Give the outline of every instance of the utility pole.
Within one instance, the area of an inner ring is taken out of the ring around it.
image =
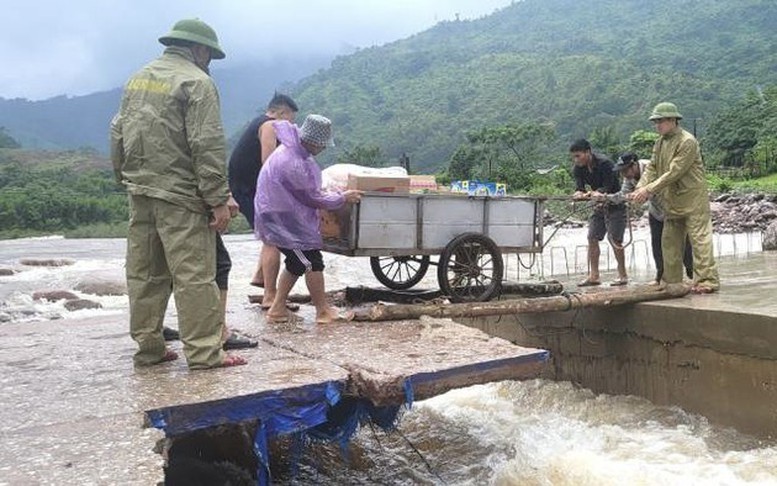
[[[400,157],[400,164],[406,171],[409,176],[410,173],[410,159],[408,155],[407,155],[404,151]]]

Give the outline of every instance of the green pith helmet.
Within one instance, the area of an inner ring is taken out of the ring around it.
[[[679,113],[677,108],[675,104],[668,102],[662,102],[657,104],[654,108],[652,113],[649,119],[651,121],[663,118],[668,118],[683,119],[682,115]]]
[[[159,38],[159,42],[166,46],[170,45],[174,39],[189,41],[211,48],[213,59],[223,59],[226,55],[219,45],[217,36],[214,30],[205,23],[198,19],[185,19],[177,22],[169,33]]]

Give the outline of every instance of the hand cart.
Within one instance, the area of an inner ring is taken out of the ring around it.
[[[542,228],[543,198],[512,196],[499,197],[438,194],[417,194],[403,195],[367,193],[358,205],[349,205],[335,212],[322,211],[322,233],[324,237],[324,251],[349,256],[369,256],[372,272],[379,282],[395,291],[409,289],[422,280],[430,265],[436,265],[439,288],[454,302],[488,301],[500,294],[504,270],[503,253],[541,253],[543,248]],[[429,258],[439,254],[436,263]]]

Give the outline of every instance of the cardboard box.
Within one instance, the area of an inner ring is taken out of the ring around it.
[[[379,192],[401,194],[408,194],[410,187],[410,178],[407,176],[393,177],[373,176],[365,176],[349,174],[348,179],[348,189],[354,189],[372,192]]]
[[[474,181],[465,181],[453,181],[451,184],[451,192],[466,194],[470,196],[507,196],[506,184],[502,183]]]
[[[320,224],[320,231],[323,238],[339,238],[341,230],[338,216],[336,213],[321,209],[319,210]]]
[[[437,192],[437,186],[436,177],[433,175],[410,175],[410,192],[416,193],[420,193]]]

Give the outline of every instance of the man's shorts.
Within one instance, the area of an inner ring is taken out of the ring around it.
[[[254,229],[254,217],[255,211],[254,207],[255,191],[247,188],[234,188],[232,191],[232,196],[238,204],[240,213],[244,215],[251,229]]]
[[[282,248],[278,247],[279,251],[284,254],[285,258],[284,262],[286,270],[298,277],[302,276],[308,271],[323,271],[325,267],[323,261],[323,257],[320,250],[299,250]]]
[[[619,245],[623,243],[624,235],[627,223],[627,209],[625,204],[618,205],[607,205],[602,208],[595,208],[588,221],[588,239],[602,241],[607,233],[610,235],[610,239],[615,243]]]

